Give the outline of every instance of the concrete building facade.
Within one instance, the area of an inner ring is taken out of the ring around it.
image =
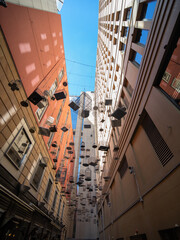
[[[76,203],[74,225],[74,233],[73,237],[76,239],[97,239],[98,234],[97,229],[97,220],[96,197],[96,175],[95,166],[97,165],[96,152],[94,148],[92,147],[95,141],[95,121],[93,107],[95,104],[94,92],[82,92],[79,98],[79,106],[82,106],[75,112],[72,113],[78,116],[73,119],[77,119],[75,126],[77,127],[74,129],[75,155],[74,180],[77,185],[76,194]],[[85,111],[87,104],[89,111],[89,116],[84,118],[82,116],[83,111]],[[85,103],[88,102],[88,104]]]
[[[99,147],[106,146],[105,151],[99,151],[100,158],[99,187],[98,209],[99,225],[99,239],[178,239],[180,233],[179,182],[180,174],[179,163],[180,145],[178,140],[180,131],[179,124],[180,120],[179,103],[179,29],[178,31],[180,1],[131,1],[101,0],[99,4],[99,19],[95,90],[97,111],[97,127]]]
[[[8,0],[6,5],[8,6],[8,3],[10,3],[14,4],[31,8],[33,8],[45,11],[56,13],[58,13],[58,9],[60,11],[62,7],[63,3],[63,1],[55,0]]]
[[[69,105],[69,97],[64,52],[62,32],[60,15],[48,12],[16,5],[9,3],[7,8],[0,8],[1,39],[1,109],[1,151],[0,163],[1,171],[0,175],[1,193],[1,236],[5,237],[9,234],[7,239],[12,239],[12,235],[20,237],[17,239],[31,239],[32,235],[36,239],[65,239],[69,229],[69,210],[68,201],[70,197],[71,189],[69,185],[70,178],[73,174],[74,163],[73,134],[71,120],[71,115]]]

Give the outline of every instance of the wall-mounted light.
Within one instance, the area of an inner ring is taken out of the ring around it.
[[[0,5],[6,8],[7,6],[6,2],[4,0],[0,0]]]

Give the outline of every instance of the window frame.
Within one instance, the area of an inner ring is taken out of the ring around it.
[[[33,180],[37,172],[38,168],[40,164],[40,162],[45,163],[45,162],[41,154],[39,154],[39,156],[36,162],[35,161],[35,166],[32,166],[31,170],[29,171],[32,172],[33,170],[33,173],[30,180],[30,183],[35,190],[38,191],[38,190],[41,185],[42,180],[44,176],[45,170],[45,168],[43,168],[43,170],[39,183],[37,188],[33,183]]]
[[[53,181],[51,175],[48,180],[47,187],[46,185],[46,190],[44,195],[44,199],[47,203],[49,200],[50,194],[52,190],[53,185]],[[51,182],[51,184],[49,192],[47,198],[46,198],[48,187],[50,180]]]
[[[35,142],[31,134],[24,118],[21,119],[21,120],[10,136],[7,140],[5,144],[4,144],[2,148],[2,152],[4,152],[4,155],[14,167],[18,170],[22,170],[30,154],[35,143]],[[25,130],[26,134],[30,140],[31,142],[30,146],[28,150],[21,160],[21,164],[18,166],[11,158],[7,156],[7,152],[10,148],[11,147],[14,140],[22,128]]]
[[[45,107],[43,108],[40,109],[40,108],[37,109],[35,113],[38,120],[38,122],[40,122],[44,115],[49,105],[49,103],[47,100],[46,103],[47,103]],[[38,111],[41,111],[41,114],[39,115],[38,116]],[[40,110],[42,109],[42,111]]]
[[[52,209],[55,209],[56,207],[57,200],[58,196],[58,189],[56,187],[54,194],[54,196],[52,204]]]
[[[64,67],[63,67],[58,75],[58,82],[60,83],[63,78],[64,74]]]

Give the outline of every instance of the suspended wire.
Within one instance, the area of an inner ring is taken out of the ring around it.
[[[70,62],[74,63],[85,66],[95,68],[97,67],[92,65],[82,63],[77,61],[71,60],[66,58],[64,59]]]
[[[79,74],[77,73],[67,72],[67,74],[72,75],[76,75],[77,76],[91,78],[95,78],[95,76],[85,75]]]

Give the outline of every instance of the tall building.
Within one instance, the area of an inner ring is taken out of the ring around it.
[[[6,0],[2,0],[2,1],[4,4],[4,6],[8,7],[9,3],[16,4],[18,5],[41,10],[55,13],[59,13],[57,12],[60,11],[63,5],[64,1],[60,0]]]
[[[71,190],[69,184],[74,168],[74,147],[70,108],[69,107],[69,96],[63,42],[61,23],[61,17],[57,14],[30,8],[20,6],[9,3],[7,8],[0,8],[1,39],[1,104],[0,108],[1,122],[0,120],[1,128],[0,189],[2,201],[0,203],[1,217],[0,235],[9,239],[16,236],[19,239],[31,239],[32,235],[36,239],[65,239],[69,229],[69,209],[68,202],[70,198]]]
[[[180,180],[179,155],[180,144],[179,139],[180,130],[179,126],[180,118],[179,105],[180,81],[179,74],[180,70],[179,63],[180,50],[179,31],[179,17],[180,1],[135,1],[99,0],[99,19],[95,90],[97,113],[97,129],[100,161],[98,209],[99,227],[99,239],[178,239],[180,235],[180,221],[179,217],[180,209],[179,205],[180,197],[178,189]]]
[[[76,239],[97,239],[98,234],[97,231],[97,220],[96,197],[96,168],[95,168],[98,164],[96,157],[96,150],[92,147],[95,142],[95,120],[93,107],[95,106],[94,92],[88,92],[82,92],[79,97],[75,97],[71,99],[70,104],[74,110],[72,110],[72,119],[74,119],[74,138],[75,146],[74,144],[75,154],[74,180],[77,185],[76,194],[76,207],[75,207],[74,232],[73,237]]]

